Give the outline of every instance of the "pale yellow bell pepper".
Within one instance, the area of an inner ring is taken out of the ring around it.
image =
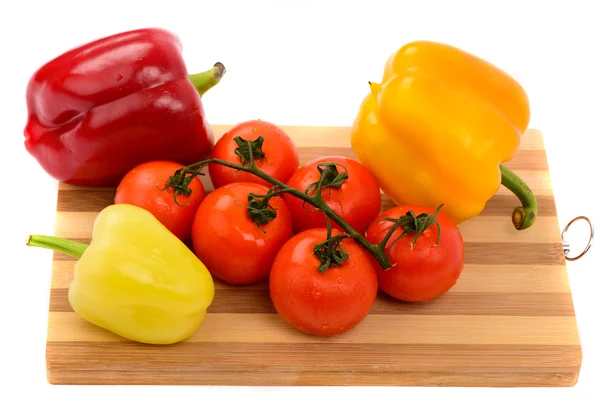
[[[195,333],[204,320],[215,293],[213,278],[205,266],[185,244],[173,234],[148,211],[140,207],[126,204],[117,204],[106,207],[98,214],[94,224],[92,239],[89,245],[58,237],[35,235],[29,237],[27,244],[59,251],[78,258],[68,293],[69,303],[75,312],[89,322],[130,340],[151,344],[171,344],[187,339]]]

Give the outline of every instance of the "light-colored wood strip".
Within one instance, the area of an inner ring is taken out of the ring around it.
[[[298,147],[312,147],[316,146],[323,147],[333,147],[350,146],[350,136],[351,128],[347,126],[297,126],[281,125],[280,127],[290,136]],[[542,133],[536,129],[528,129],[521,138],[520,150],[543,150],[544,146]],[[227,131],[234,126],[230,124],[213,124],[212,127],[215,134],[216,141]]]
[[[83,366],[92,365],[112,364],[116,367],[132,369],[144,369],[151,360],[156,370],[172,371],[185,370],[194,366],[205,371],[249,371],[268,365],[274,372],[305,371],[348,371],[361,372],[373,370],[399,372],[406,371],[432,371],[431,360],[435,360],[437,369],[459,369],[469,371],[501,370],[509,368],[514,371],[556,369],[576,366],[581,356],[580,347],[564,345],[468,345],[388,344],[384,347],[369,343],[352,344],[307,343],[302,345],[283,343],[182,343],[166,347],[144,346],[129,342],[51,342],[48,353],[51,364],[66,365],[61,358],[60,353],[66,354]],[[71,368],[75,368],[76,363],[69,363]]]
[[[548,164],[546,154],[544,150],[520,150],[515,157],[505,163],[507,167],[515,171],[528,170],[548,170]],[[339,147],[305,146],[297,148],[299,157],[299,165],[303,165],[315,159],[325,156],[345,156],[357,160],[357,156],[351,147]]]
[[[570,293],[568,276],[565,267],[561,265],[551,265],[547,266],[535,265],[486,265],[466,264],[462,274],[454,288],[453,292],[474,293]],[[75,261],[59,261],[53,261],[51,287],[53,289],[67,289],[72,279]],[[219,280],[215,280],[215,287],[217,291],[231,288],[231,286]],[[268,285],[267,280],[244,289],[264,290]]]
[[[350,147],[350,134],[351,128],[347,126],[320,126],[316,127],[310,126],[293,126],[279,125],[292,139],[298,148],[307,147]],[[228,130],[234,126],[226,124],[224,125],[212,125],[215,135],[215,140],[217,140]]]
[[[516,292],[539,293],[547,292],[552,293],[570,292],[568,276],[564,265],[484,265],[466,264],[462,273],[453,290],[457,292],[479,292],[502,293],[512,293]]]
[[[560,242],[557,217],[541,217],[537,219],[534,227],[521,231],[517,231],[512,224],[509,216],[481,216],[463,223],[459,226],[465,242],[496,242],[519,243],[524,242],[547,243],[553,243]],[[91,238],[94,221],[97,216],[97,212],[59,212],[56,214],[55,231],[57,236],[68,238]]]
[[[537,170],[522,170],[518,172],[519,177],[523,179],[523,181],[527,183],[535,194],[541,196],[552,196],[553,194],[552,184],[547,171]],[[107,191],[114,190],[114,188],[102,188],[77,186],[60,183],[58,187],[59,191],[65,190],[98,191]],[[496,194],[503,195],[514,195],[511,191],[501,185]],[[209,191],[213,189],[210,185],[210,181],[203,177],[203,185],[207,186]]]
[[[559,236],[560,232],[558,224],[558,219],[555,217],[538,217],[533,227],[523,230],[516,230],[513,225],[509,216],[480,216],[464,222],[458,226],[465,242],[503,242],[518,243],[525,242],[548,243],[555,243],[560,242]]]
[[[472,316],[368,315],[356,328],[337,337],[321,338],[305,334],[288,325],[276,314],[208,314],[203,324],[187,342],[236,343],[240,342],[285,343],[362,343],[385,344],[440,344],[490,345],[494,344],[531,345],[578,345],[579,341],[575,317],[561,316],[550,317],[484,316]],[[49,312],[48,341],[85,341],[102,342],[125,341],[122,337],[88,323],[77,314],[72,312]]]
[[[95,212],[57,212],[55,219],[55,235],[59,237],[72,238],[91,238],[93,229],[94,222],[98,214]]]
[[[171,374],[149,367],[138,370],[119,369],[113,365],[96,365],[96,369],[73,369],[70,364],[64,367],[51,364],[48,371],[48,379],[51,384],[110,385],[191,385],[262,386],[403,386],[453,387],[564,387],[573,386],[577,383],[579,368],[548,369],[534,368],[524,371],[515,371],[511,369],[503,369],[496,371],[483,371],[470,369],[462,366],[455,369],[433,369],[425,372],[415,371],[395,372],[372,370],[363,372],[345,371],[327,371],[321,372],[307,371],[275,372],[262,366],[252,371],[240,371],[233,373],[229,371],[206,371],[198,368],[180,369]]]

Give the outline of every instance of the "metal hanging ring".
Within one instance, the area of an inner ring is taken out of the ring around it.
[[[563,248],[565,255],[566,260],[571,261],[577,260],[587,253],[590,248],[591,248],[594,237],[594,229],[592,223],[588,217],[584,216],[577,216],[568,223],[564,228],[561,234],[561,238],[563,241]],[[590,230],[589,240],[585,248],[578,256],[572,257],[568,256],[570,250],[570,246],[564,239],[564,235],[568,229],[574,222],[579,220],[583,220],[587,222],[589,226]]]

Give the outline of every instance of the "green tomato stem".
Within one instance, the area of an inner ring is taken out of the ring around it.
[[[45,248],[60,252],[79,259],[88,247],[88,245],[83,243],[77,242],[63,238],[43,235],[29,235],[25,244],[28,246]]]
[[[320,210],[328,217],[342,228],[349,236],[374,257],[379,264],[384,269],[388,269],[392,267],[391,263],[384,252],[384,247],[378,244],[372,244],[360,233],[354,229],[340,216],[326,204],[322,198],[320,193],[313,195],[309,195],[299,190],[293,188],[260,170],[254,163],[251,149],[250,151],[250,163],[247,165],[241,165],[219,159],[214,158],[201,161],[182,168],[181,173],[193,172],[198,173],[202,167],[210,163],[218,164],[241,171],[248,172],[278,187],[287,193],[312,205]],[[394,230],[400,224],[394,224]],[[318,187],[318,192],[322,189]]]

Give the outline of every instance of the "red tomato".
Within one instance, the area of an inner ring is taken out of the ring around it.
[[[280,250],[272,266],[269,283],[271,299],[278,314],[290,325],[305,333],[320,336],[329,336],[343,333],[355,327],[368,315],[376,298],[378,289],[376,271],[369,254],[352,239],[344,239],[339,246],[350,256],[342,265],[331,267],[322,273],[318,269],[322,262],[313,254],[314,245],[326,240],[327,233],[326,229],[311,229],[300,233],[291,238]],[[339,231],[333,230],[331,235],[336,235]]]
[[[259,153],[254,154],[254,160],[256,165],[260,170],[282,182],[286,182],[299,165],[299,159],[297,149],[289,136],[279,127],[269,122],[258,120],[254,120],[241,123],[233,127],[217,140],[212,152],[211,157],[238,164],[245,164],[240,156],[236,155],[236,150],[240,147],[235,139],[239,137],[244,140],[256,141],[260,135],[264,138],[261,150],[265,157],[260,158]],[[208,167],[211,180],[215,188],[234,182],[253,182],[270,187],[272,184],[250,173],[236,170],[219,164],[210,163]]]
[[[215,190],[209,194],[199,207],[194,219],[192,229],[192,245],[195,253],[213,275],[231,284],[249,284],[257,282],[268,277],[273,260],[281,247],[292,235],[292,223],[290,214],[282,198],[278,195],[270,199],[269,204],[276,212],[276,217],[260,227],[248,215],[248,197],[249,193],[266,194],[270,188],[255,183],[241,182],[226,185]]]
[[[188,185],[192,192],[189,196],[178,194],[176,204],[174,196],[175,190],[171,187],[164,189],[167,182],[176,171],[184,166],[175,162],[158,160],[140,164],[128,172],[123,178],[117,188],[114,200],[114,204],[131,204],[145,209],[149,211],[176,236],[183,241],[189,238],[191,230],[192,221],[200,203],[204,200],[206,193],[200,179],[196,177]]]
[[[379,288],[384,292],[393,297],[400,300],[414,302],[426,302],[441,296],[453,287],[462,273],[464,262],[464,249],[462,236],[456,224],[447,216],[443,213],[439,212],[436,217],[440,227],[433,223],[419,235],[411,249],[411,243],[414,239],[415,233],[408,234],[393,243],[402,234],[404,229],[400,226],[393,233],[386,246],[386,255],[393,266],[387,270],[383,270],[377,263]],[[380,243],[394,223],[380,218],[399,218],[411,210],[417,216],[422,213],[432,214],[436,212],[428,208],[417,206],[397,206],[382,213],[378,219],[369,226],[366,233],[366,238],[372,243]],[[441,230],[440,241],[437,245],[438,230]]]
[[[287,184],[292,187],[305,192],[308,186],[320,180],[319,163],[334,162],[341,165],[336,167],[340,173],[347,170],[348,178],[342,183],[340,188],[331,187],[323,188],[321,195],[327,205],[339,215],[353,228],[360,233],[364,232],[369,223],[376,219],[381,209],[381,193],[377,181],[369,170],[357,161],[343,156],[324,156],[311,161],[301,167],[292,175]],[[294,231],[298,232],[309,229],[326,227],[326,218],[323,212],[311,205],[298,198],[285,194],[284,199],[292,215],[294,226]],[[337,223],[333,222],[331,227],[341,229]],[[317,191],[312,190],[311,196]]]

